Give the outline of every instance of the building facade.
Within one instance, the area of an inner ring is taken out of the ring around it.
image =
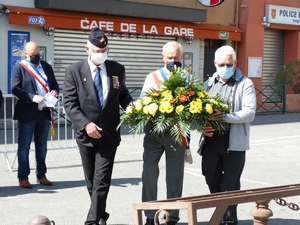
[[[124,64],[126,68],[128,87],[132,89],[141,87],[147,74],[163,65],[161,54],[163,44],[171,40],[176,40],[182,44],[185,55],[182,64],[199,78],[204,80],[215,71],[213,63],[214,51],[220,46],[226,44],[232,45],[238,52],[238,66],[244,74],[251,78],[258,89],[263,89],[262,85],[273,83],[270,77],[278,72],[286,61],[300,58],[300,0],[287,0],[283,2],[279,0],[227,0],[223,1],[213,0],[165,0],[133,0],[129,1],[105,0],[76,1],[70,0],[40,0],[36,1],[8,0],[2,0],[2,9],[0,17],[0,24],[1,28],[0,41],[5,50],[0,52],[2,70],[0,88],[5,93],[11,93],[10,84],[11,68],[22,58],[23,44],[27,41],[32,40],[38,43],[41,47],[44,59],[52,65],[59,83],[62,84],[65,67],[87,56],[84,47],[90,29],[97,26],[104,30],[109,37],[109,58]],[[208,7],[201,4],[205,3],[217,3],[222,3],[214,7]],[[271,100],[281,102],[280,96],[274,95]],[[258,96],[259,105],[265,101],[264,97]],[[267,91],[264,95],[272,95]],[[292,92],[288,88],[287,93]]]
[[[2,46],[6,46],[6,51],[1,51],[1,67],[5,68],[0,76],[3,81],[0,88],[6,93],[10,93],[10,79],[12,66],[23,57],[22,46],[29,40],[35,41],[40,45],[44,59],[53,66],[58,82],[62,85],[65,67],[86,57],[85,46],[90,29],[97,26],[106,32],[109,38],[109,58],[118,61],[126,66],[127,84],[130,89],[142,86],[145,78],[148,73],[163,66],[162,55],[162,47],[167,41],[176,40],[182,44],[185,55],[182,64],[199,78],[204,79],[215,70],[213,63],[213,54],[216,48],[224,44],[237,45],[241,40],[242,31],[237,27],[238,11],[238,0],[230,1],[225,1],[217,7],[207,7],[200,4],[197,0],[177,1],[172,0],[166,1],[162,5],[161,1],[140,1],[118,1],[114,0],[108,1],[104,0],[78,1],[67,0],[63,1],[51,0],[43,0],[28,2],[17,0],[3,0],[3,12],[0,18],[0,24],[2,28],[1,36]]]

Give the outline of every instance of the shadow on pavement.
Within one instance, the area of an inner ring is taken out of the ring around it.
[[[272,219],[272,217],[269,221],[269,224],[276,225],[298,225],[300,224],[300,220],[288,219],[276,219],[278,218]],[[253,225],[253,220],[239,220],[238,224],[241,225]],[[209,223],[207,222],[201,222],[197,224],[200,225],[206,225]],[[187,225],[187,223],[180,223],[179,221],[178,225]]]
[[[258,125],[271,124],[290,123],[296,122],[300,122],[300,113],[287,113],[285,114],[276,114],[260,115],[256,115],[255,119],[251,122],[251,125]]]
[[[51,186],[45,186],[40,184],[36,184],[31,182],[33,188],[29,189],[22,188],[16,185],[17,186],[8,186],[0,187],[0,197],[10,197],[12,198],[16,196],[30,194],[54,194],[58,192],[57,190],[73,188],[82,187],[80,186],[85,186],[85,182],[84,180],[81,180],[77,181],[53,181],[53,185]]]
[[[141,178],[116,178],[114,179],[113,177],[111,184],[111,186],[127,187],[130,186],[139,185],[141,182]]]

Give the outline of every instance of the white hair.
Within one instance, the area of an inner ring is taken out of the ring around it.
[[[175,41],[169,41],[171,42],[167,42],[163,47],[163,52],[164,54],[167,50],[168,49],[178,48],[182,54],[183,52],[183,51],[182,47],[180,43]]]
[[[219,61],[218,60],[221,54],[222,55],[231,55],[234,61],[236,60],[236,53],[234,49],[230,46],[229,45],[225,45],[221,47],[216,50],[215,55],[215,61]]]

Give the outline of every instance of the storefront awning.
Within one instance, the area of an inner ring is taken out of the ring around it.
[[[206,24],[199,24],[188,22],[182,22],[162,20],[148,19],[128,17],[113,16],[98,14],[85,13],[66,11],[42,9],[21,7],[5,5],[6,8],[9,9],[8,20],[10,25],[11,24],[26,26],[47,27],[61,28],[83,30],[89,30],[96,26],[108,33],[122,33],[148,35],[159,36],[177,36],[212,39],[241,41],[241,35],[242,31],[238,28],[234,26],[230,26]]]

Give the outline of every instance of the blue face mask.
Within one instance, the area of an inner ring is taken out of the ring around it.
[[[223,66],[224,67],[219,67],[218,69],[218,73],[221,78],[224,79],[228,79],[233,76],[233,72],[234,74],[233,69],[235,67],[231,67]]]

